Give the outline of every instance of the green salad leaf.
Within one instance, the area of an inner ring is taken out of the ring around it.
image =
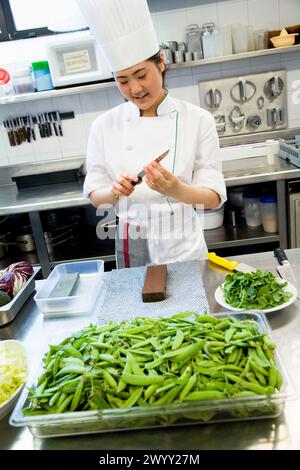
[[[268,309],[279,306],[287,301],[292,297],[292,293],[288,292],[284,290],[287,285],[287,282],[280,282],[280,280],[270,272],[264,272],[258,269],[257,271],[250,273],[237,272],[231,275],[227,275],[223,287],[224,300],[230,305],[236,308],[249,309]]]

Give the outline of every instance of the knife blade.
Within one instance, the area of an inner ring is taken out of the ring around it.
[[[139,181],[135,182],[132,182],[133,187],[134,186],[141,182],[142,179],[145,175],[146,174],[144,170],[143,170],[137,174],[137,177]],[[166,151],[154,160],[158,163],[164,158],[168,155],[169,151],[169,149]]]
[[[213,252],[209,252],[211,253],[208,253],[208,259],[212,262],[227,269],[231,271],[238,271],[244,273],[249,273],[257,271],[258,268],[256,268],[244,263],[239,263],[236,261],[230,261],[217,255]]]
[[[294,272],[290,264],[285,252],[282,248],[276,248],[274,251],[274,255],[277,259],[279,263],[280,264],[276,266],[276,269],[280,276],[295,286],[297,290],[298,294],[298,299],[300,294],[299,293],[298,282]]]

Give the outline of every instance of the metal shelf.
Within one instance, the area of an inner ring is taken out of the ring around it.
[[[264,50],[248,52],[237,54],[233,54],[224,56],[214,57],[207,59],[201,59],[196,61],[188,62],[184,62],[177,64],[169,64],[168,69],[184,68],[204,65],[211,64],[222,63],[230,61],[234,61],[253,58],[257,57],[277,54],[282,53],[287,53],[300,51],[300,45],[292,45],[294,46],[289,46],[277,48],[264,49]]]
[[[8,96],[0,98],[0,104],[7,104],[51,98],[68,95],[92,92],[107,88],[115,87],[117,85],[113,79],[105,82],[89,84],[87,85],[74,86],[66,88],[49,90],[50,91],[39,92]],[[267,49],[263,50],[230,55],[197,60],[195,61],[184,62],[179,64],[171,64],[167,66],[167,70],[178,69],[192,67],[198,67],[204,65],[214,64],[253,58],[258,57],[283,53],[300,52],[300,45],[299,45]]]
[[[264,231],[262,227],[252,228],[245,226],[233,227],[228,225],[224,225],[216,229],[208,230],[204,231],[205,240],[209,249],[225,248],[237,246],[241,246],[258,244],[275,242],[279,241],[279,236],[277,233],[271,234]]]

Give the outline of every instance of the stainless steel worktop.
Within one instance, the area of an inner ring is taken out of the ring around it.
[[[36,211],[42,211],[50,209],[57,209],[61,208],[81,206],[90,204],[89,200],[83,197],[82,192],[82,183],[71,182],[69,183],[47,185],[19,191],[15,185],[11,185],[1,188],[0,193],[0,215],[18,214]]]
[[[27,428],[14,428],[9,426],[7,417],[0,422],[0,449],[80,449],[84,450],[141,449],[239,449],[300,449],[300,430],[299,426],[300,406],[300,398],[287,402],[283,415],[275,419],[271,419],[201,425],[185,427],[114,433],[68,437],[41,440],[33,437]],[[72,320],[45,320],[36,308],[32,297],[13,322],[0,330],[0,339],[16,338],[23,341],[29,353],[33,368],[41,356],[40,352],[43,344],[47,343],[56,330],[75,331],[83,325],[93,321],[92,317]],[[286,368],[297,392],[300,393],[300,376],[299,372],[300,354],[300,302],[297,298],[295,303],[288,308],[267,315],[273,331],[273,335]],[[224,279],[224,272],[211,269],[206,261],[201,261],[202,275],[211,312],[219,312],[221,308],[214,299],[214,290]],[[240,256],[238,260],[275,272],[276,263],[272,252]],[[300,249],[287,250],[287,254],[296,272],[296,277],[300,278]]]
[[[90,201],[82,196],[82,183],[75,183],[54,184],[18,191],[14,184],[0,187],[0,215],[14,214],[45,210],[88,205]],[[275,157],[275,164],[269,165],[266,157],[254,157],[237,160],[227,161],[223,162],[223,171],[227,187],[233,186],[263,182],[299,178],[300,176],[300,168],[294,166],[279,157]]]

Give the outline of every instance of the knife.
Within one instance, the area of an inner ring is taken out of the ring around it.
[[[137,177],[139,181],[135,182],[132,182],[133,187],[134,186],[138,184],[142,181],[142,179],[145,175],[146,174],[144,170],[143,170],[137,174]],[[154,160],[158,163],[164,158],[168,155],[169,151],[169,149],[166,151]]]
[[[277,273],[278,272],[281,277],[282,278],[288,281],[296,287],[298,292],[298,299],[299,297],[299,292],[298,283],[294,272],[292,268],[286,255],[284,250],[280,248],[276,248],[274,251],[274,255],[277,259],[279,263],[280,264],[276,266]]]
[[[210,252],[209,254],[208,252],[208,259],[212,262],[227,269],[231,271],[238,271],[244,273],[249,273],[257,271],[258,268],[253,267],[244,263],[239,263],[236,261],[230,261],[225,258],[218,256],[214,252]]]

